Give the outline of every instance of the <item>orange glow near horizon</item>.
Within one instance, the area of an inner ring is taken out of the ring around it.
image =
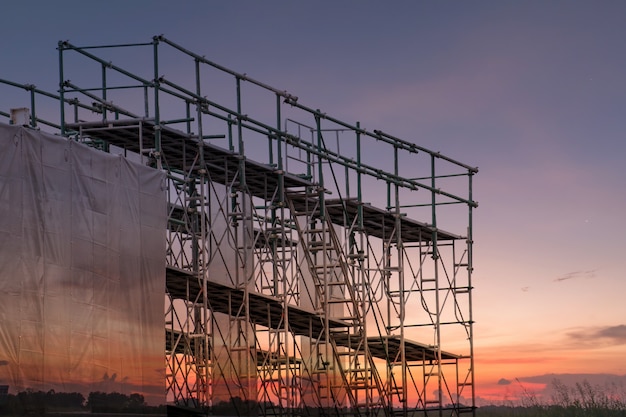
[[[543,403],[551,401],[549,392],[553,381],[565,377],[579,378],[580,382],[587,377],[592,377],[604,374],[615,374],[615,364],[623,363],[623,347],[618,345],[593,348],[589,346],[580,347],[570,346],[563,348],[563,344],[545,345],[520,344],[518,345],[482,346],[475,348],[475,362],[476,396],[478,405],[493,404],[520,404],[533,398]],[[543,377],[544,383],[529,382],[524,379]]]
[[[588,351],[576,350],[544,350],[538,349],[534,346],[492,346],[478,348],[475,363],[475,393],[477,406],[494,405],[529,405],[533,402],[544,404],[551,402],[551,384],[553,380],[559,380],[559,374],[576,374],[581,373],[598,374],[598,369],[592,361],[584,361],[592,354]],[[219,401],[224,399],[223,395],[230,387],[238,385],[235,381],[225,382],[223,375],[219,381],[213,381],[214,386],[211,391],[215,393],[221,392],[222,396],[214,397]],[[272,384],[263,384],[257,380],[257,397],[261,400],[278,401],[271,394]],[[409,406],[415,406],[418,400],[418,394],[411,389],[409,401]],[[524,380],[525,378],[541,376],[545,375],[546,382],[536,382]],[[616,361],[620,360],[619,349],[616,349],[611,360]],[[470,397],[469,389],[464,397]],[[611,372],[603,369],[599,372]],[[433,395],[432,391],[426,394]]]

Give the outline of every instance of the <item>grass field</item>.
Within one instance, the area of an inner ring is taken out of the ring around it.
[[[548,401],[538,399],[535,394],[524,390],[524,394],[520,404],[500,405],[481,407],[477,410],[477,417],[511,417],[515,416],[524,417],[538,416],[555,417],[577,417],[581,416],[590,417],[626,417],[626,387],[613,385],[603,386],[590,384],[587,380],[572,386],[568,386],[556,380],[551,383],[552,398]]]

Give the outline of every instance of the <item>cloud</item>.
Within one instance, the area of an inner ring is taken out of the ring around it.
[[[521,377],[519,379],[524,385],[531,384],[537,388],[533,393],[540,401],[549,402],[561,397],[565,388],[568,391],[573,401],[580,392],[580,388],[581,384],[586,384],[598,393],[602,393],[608,395],[621,395],[621,389],[626,383],[626,375],[620,375],[600,373],[595,374],[591,373],[585,374],[549,374]]]
[[[496,383],[499,385],[510,385],[512,382],[513,381],[503,378],[502,378]]]
[[[607,340],[616,345],[626,344],[626,325],[622,324],[620,325],[589,328],[579,330],[568,333],[569,337],[577,341],[584,342],[596,342],[599,340]]]
[[[626,325],[618,325],[614,326],[606,327],[598,331],[597,333],[599,337],[609,338],[617,341],[621,341],[622,343],[626,343]]]
[[[588,279],[595,278],[597,269],[591,269],[593,270],[579,271],[575,271],[567,273],[559,277],[554,279],[555,282],[560,282],[568,280],[575,279],[583,278]]]
[[[523,382],[540,383],[549,385],[554,384],[555,381],[559,381],[568,386],[573,386],[577,383],[580,383],[586,381],[594,385],[598,385],[615,384],[620,386],[626,383],[626,375],[620,375],[601,373],[593,374],[589,373],[585,374],[557,374],[553,373],[551,374],[547,374],[524,377],[520,377],[519,380]]]

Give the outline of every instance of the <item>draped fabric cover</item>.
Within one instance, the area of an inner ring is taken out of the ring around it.
[[[162,172],[66,139],[23,127],[0,125],[0,385],[8,385],[10,395],[26,390],[82,393],[86,397],[91,392],[139,393],[151,404],[164,404],[164,318],[166,202]]]

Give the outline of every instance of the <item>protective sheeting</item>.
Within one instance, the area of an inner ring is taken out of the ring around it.
[[[0,125],[0,386],[8,384],[10,396],[26,390],[61,393],[81,393],[87,401],[92,392],[142,395],[148,405],[164,404],[164,320],[166,203],[163,172],[131,162],[120,156],[108,154],[62,138],[18,126]]]

